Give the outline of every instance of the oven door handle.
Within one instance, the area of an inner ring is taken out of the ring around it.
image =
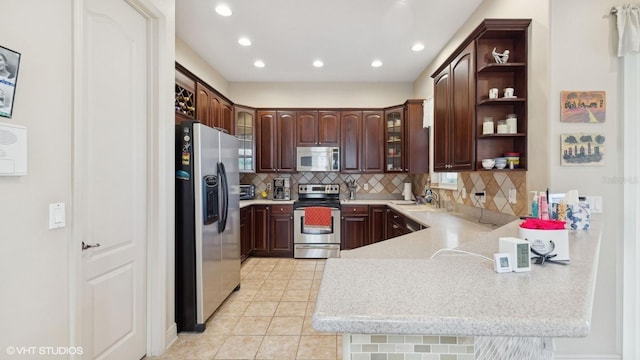
[[[296,247],[300,249],[309,249],[328,248],[334,248],[339,245],[338,244],[328,245],[306,245],[296,244]]]

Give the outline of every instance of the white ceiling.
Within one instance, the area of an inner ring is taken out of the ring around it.
[[[413,82],[483,0],[225,0],[176,0],[176,35],[188,45],[229,82]],[[214,6],[225,2],[234,13],[229,17],[223,17],[214,12]],[[240,46],[237,41],[240,36],[250,37],[252,45],[248,47]],[[421,42],[426,47],[420,52],[413,52],[410,48],[416,42]],[[313,68],[312,63],[317,58],[324,62],[323,68]],[[384,63],[380,68],[373,68],[370,63],[377,58]],[[265,62],[265,68],[255,68],[253,62],[259,59]]]

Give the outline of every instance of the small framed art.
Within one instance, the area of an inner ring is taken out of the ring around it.
[[[592,134],[578,133],[573,134],[561,134],[561,166],[583,166],[604,165],[605,143],[606,137],[602,134],[596,133]]]
[[[605,91],[561,91],[561,114],[560,121],[571,123],[604,123],[606,119],[606,95]]]
[[[12,116],[14,100],[21,54],[17,52],[4,47],[0,45],[0,116],[11,118]]]

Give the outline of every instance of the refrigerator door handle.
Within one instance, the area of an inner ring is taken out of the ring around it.
[[[218,233],[224,232],[226,228],[228,214],[229,200],[229,194],[228,181],[225,168],[224,163],[220,162],[217,164],[219,179],[220,179],[222,198],[222,203],[221,214],[220,219],[218,223]]]

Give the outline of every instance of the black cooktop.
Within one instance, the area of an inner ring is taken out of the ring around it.
[[[319,184],[299,184],[298,189],[298,200],[294,201],[294,209],[304,207],[315,206],[319,206],[336,208],[340,208],[340,200],[339,202],[340,190],[339,185],[335,184]]]
[[[305,207],[316,206],[336,208],[340,209],[340,202],[338,198],[334,199],[299,199],[293,202],[293,208],[296,209]]]

